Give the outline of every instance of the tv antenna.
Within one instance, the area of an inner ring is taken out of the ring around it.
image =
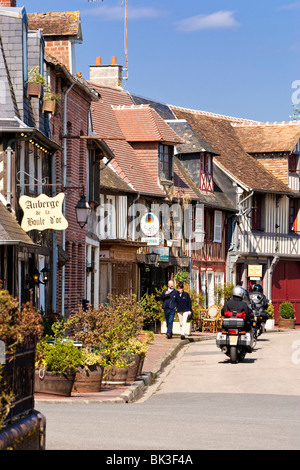
[[[126,76],[123,78],[127,80],[128,80],[128,29],[127,25],[128,21],[128,17],[127,0],[122,0],[122,5],[125,4],[125,45],[126,66]],[[88,2],[95,2],[99,0],[97,0],[88,0]],[[105,0],[101,0],[103,1]]]

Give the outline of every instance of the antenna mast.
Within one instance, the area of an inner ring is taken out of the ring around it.
[[[127,24],[128,20],[127,7],[127,0],[125,0],[125,46],[126,64],[126,76],[124,79],[128,80],[128,29]],[[88,0],[88,2],[94,2],[99,0]],[[123,5],[123,0],[122,3]]]

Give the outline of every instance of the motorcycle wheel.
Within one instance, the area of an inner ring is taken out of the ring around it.
[[[258,329],[256,333],[256,338],[258,338],[262,333],[262,328],[261,327],[259,328]]]
[[[238,356],[237,347],[233,346],[231,346],[230,349],[230,361],[233,365],[234,364],[238,363]]]

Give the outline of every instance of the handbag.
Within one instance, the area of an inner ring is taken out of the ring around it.
[[[188,316],[187,320],[190,321],[193,319],[193,311],[190,311]]]

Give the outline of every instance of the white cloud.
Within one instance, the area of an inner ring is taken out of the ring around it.
[[[95,16],[95,15],[107,20],[124,20],[124,6],[117,6],[111,7],[106,5],[102,5],[84,12],[87,14]],[[160,17],[166,13],[150,7],[140,7],[136,8],[128,6],[128,20],[144,19],[155,18]]]
[[[291,10],[300,9],[300,3],[299,1],[294,3],[283,5],[277,9],[280,11],[283,10]]]
[[[185,32],[190,32],[207,29],[230,29],[239,26],[239,24],[234,17],[235,11],[219,11],[214,13],[206,15],[198,15],[188,18],[181,20],[177,25],[178,30]]]

